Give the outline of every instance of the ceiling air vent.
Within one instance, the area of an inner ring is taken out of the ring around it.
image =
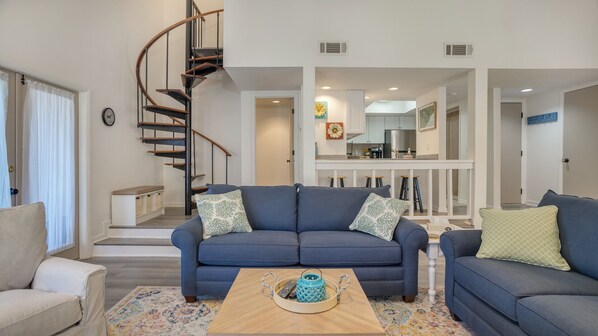
[[[457,43],[445,43],[444,46],[444,55],[448,57],[471,57],[473,54],[473,45],[471,44]]]
[[[338,42],[319,42],[319,53],[323,55],[342,55],[347,54],[347,43],[342,41]]]

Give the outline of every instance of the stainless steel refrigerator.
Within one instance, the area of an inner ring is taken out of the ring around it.
[[[414,130],[388,129],[390,130],[385,130],[385,142],[383,148],[383,157],[387,158],[397,159],[405,155],[410,147],[411,153],[415,156],[416,144],[416,131]]]

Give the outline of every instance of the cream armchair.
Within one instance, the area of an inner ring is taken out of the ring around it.
[[[87,336],[106,335],[106,322],[104,317],[105,267],[56,257],[38,256],[40,250],[45,252],[45,222],[43,204],[37,204],[0,210],[0,336],[23,335],[82,335]],[[43,244],[43,249],[38,248],[38,244]]]

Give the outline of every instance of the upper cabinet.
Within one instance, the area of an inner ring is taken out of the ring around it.
[[[367,125],[368,143],[373,143],[375,144],[384,143],[385,120],[385,116],[368,116],[367,119]]]
[[[411,115],[407,115],[403,116],[399,116],[400,123],[399,126],[400,129],[415,130],[416,127],[415,122],[415,116]]]
[[[347,134],[362,134],[366,132],[365,100],[365,91],[351,90],[346,91],[346,106],[347,110],[346,115],[346,124],[345,126]]]

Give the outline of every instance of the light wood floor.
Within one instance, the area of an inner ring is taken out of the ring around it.
[[[94,258],[84,261],[94,264],[104,265],[109,270],[106,279],[106,298],[105,307],[107,311],[110,308],[138,286],[180,286],[180,262],[179,258],[153,258],[145,257],[141,258],[119,257],[104,257],[100,258]],[[419,286],[428,288],[428,270],[427,259],[424,253],[420,251]],[[438,258],[436,282],[437,288],[444,285],[444,258]]]

